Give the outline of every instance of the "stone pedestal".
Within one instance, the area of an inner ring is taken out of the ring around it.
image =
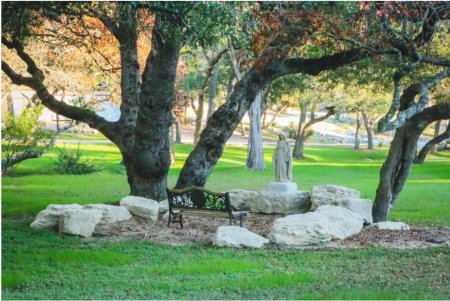
[[[292,193],[297,191],[297,184],[293,182],[270,182],[267,188],[266,189],[267,192],[278,194],[283,193]]]

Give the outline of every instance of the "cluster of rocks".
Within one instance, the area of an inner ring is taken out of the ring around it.
[[[78,235],[85,237],[91,237],[95,232],[97,227],[113,224],[117,222],[128,220],[135,216],[147,219],[151,221],[156,221],[159,213],[165,213],[168,209],[168,205],[167,201],[159,203],[152,200],[140,197],[128,196],[121,200],[120,206],[109,205],[105,204],[95,204],[81,205],[77,204],[61,205],[50,205],[39,213],[31,224],[31,228],[46,229],[53,229],[63,233]]]
[[[253,248],[261,248],[270,243],[281,247],[298,248],[319,245],[324,245],[334,240],[341,240],[361,232],[364,226],[370,225],[376,229],[385,230],[410,230],[409,226],[403,223],[393,222],[387,222],[372,224],[372,201],[365,199],[361,199],[359,191],[342,186],[332,185],[313,186],[312,191],[298,191],[283,193],[276,193],[268,191],[253,191],[235,190],[230,192],[231,203],[235,207],[257,213],[269,214],[273,213],[284,214],[285,216],[274,220],[273,224],[266,238],[241,227],[233,226],[222,226],[218,227],[213,240],[213,245],[240,248],[244,247]],[[60,230],[60,232],[88,237],[100,232],[101,227],[128,220],[135,216],[153,222],[157,221],[159,215],[168,211],[168,200],[159,203],[153,200],[134,196],[128,196],[120,201],[120,206],[101,204],[80,205],[76,204],[64,205],[50,205],[38,214],[30,227]]]
[[[359,191],[342,186],[332,185],[313,186],[311,192],[304,191],[282,194],[274,194],[264,191],[259,192],[236,190],[230,192],[232,204],[251,211],[261,213],[279,213],[286,214],[286,216],[275,220],[267,239],[245,229],[237,229],[225,226],[218,229],[214,242],[217,246],[244,247],[253,247],[258,248],[270,242],[278,246],[291,247],[302,247],[314,245],[323,245],[333,240],[341,240],[361,232],[364,226],[372,224],[372,201],[365,199],[361,199]],[[381,222],[372,226],[376,228],[386,230],[409,230],[409,226],[403,223],[391,222]]]

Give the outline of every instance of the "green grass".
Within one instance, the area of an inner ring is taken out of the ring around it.
[[[102,171],[89,175],[77,176],[59,175],[53,170],[52,163],[56,156],[55,150],[41,158],[28,161],[19,166],[15,177],[2,179],[2,298],[7,299],[449,299],[450,255],[448,248],[437,248],[422,250],[398,250],[370,248],[359,250],[307,250],[245,250],[225,249],[199,245],[172,247],[143,241],[123,241],[115,242],[86,239],[28,228],[34,215],[51,203],[98,203],[118,201],[129,192],[124,168],[118,164],[121,158],[117,149],[112,145],[82,145],[85,158],[97,159]],[[363,197],[373,198],[378,181],[378,173],[387,150],[357,151],[342,147],[316,147],[307,149],[308,160],[294,162],[294,179],[302,190],[309,190],[313,184],[340,184],[360,190]],[[450,226],[450,154],[442,153],[423,165],[415,166],[390,218],[406,221],[413,224]],[[207,187],[215,190],[246,189],[261,190],[274,178],[270,161],[273,148],[266,148],[267,171],[250,171],[245,169],[245,147],[227,147],[225,153],[208,181]],[[191,146],[177,145],[176,165],[170,171],[169,184],[173,185]]]
[[[3,257],[2,282],[4,299],[280,299],[356,299],[448,299],[449,253],[447,248],[438,248],[423,250],[395,250],[370,248],[362,250],[350,250],[344,251],[328,250],[314,251],[241,250],[207,247],[196,245],[173,247],[146,242],[132,241],[111,242],[81,239],[77,237],[61,236],[51,232],[33,230],[28,227],[29,219],[13,221],[9,220],[3,222]]]
[[[121,157],[115,145],[82,145],[84,158],[96,160],[102,171],[88,175],[59,175],[53,170],[52,162],[56,157],[56,151],[54,150],[42,158],[26,161],[17,168],[17,176],[3,179],[2,192],[3,197],[2,212],[3,217],[27,214],[35,214],[51,203],[93,203],[116,202],[129,193],[124,167],[119,165]],[[379,176],[379,171],[386,155],[386,149],[377,149],[373,151],[355,151],[348,147],[307,147],[306,154],[308,159],[304,161],[294,160],[293,177],[301,190],[310,190],[313,185],[326,184],[344,185],[361,191],[362,198],[374,199]],[[450,153],[440,153],[438,157],[433,156],[425,164],[414,166],[410,177],[391,215],[392,219],[423,225],[439,225],[450,226]],[[266,147],[267,171],[251,171],[245,169],[246,150],[242,147],[233,146],[227,148],[208,181],[206,186],[212,190],[223,191],[233,189],[262,190],[273,178],[271,159],[273,147]],[[176,163],[169,173],[169,187],[174,185],[183,163],[191,149],[190,145],[176,145]],[[77,145],[65,145],[74,149]]]

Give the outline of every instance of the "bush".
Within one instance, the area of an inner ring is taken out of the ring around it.
[[[99,170],[94,161],[90,160],[81,161],[82,153],[80,150],[80,146],[79,144],[76,150],[66,149],[65,146],[61,149],[58,148],[58,155],[57,159],[54,163],[57,171],[62,174],[86,174],[94,172]]]

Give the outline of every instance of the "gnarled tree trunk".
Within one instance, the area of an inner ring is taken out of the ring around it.
[[[435,138],[439,136],[441,124],[441,120],[439,120],[435,122],[434,131],[434,138]],[[436,154],[437,152],[437,144],[434,144],[432,148],[431,147],[431,152],[432,154]]]
[[[210,78],[208,84],[208,107],[207,118],[208,120],[215,110],[216,95],[217,89],[217,82],[219,70],[219,65],[215,64]]]
[[[408,120],[400,127],[396,131],[390,147],[388,155],[380,171],[380,181],[377,190],[372,212],[374,222],[386,221],[389,213],[399,195],[402,190],[411,170],[415,155],[416,147],[418,139],[425,128],[431,123],[438,119],[450,118],[450,105],[436,105],[425,109]]]

